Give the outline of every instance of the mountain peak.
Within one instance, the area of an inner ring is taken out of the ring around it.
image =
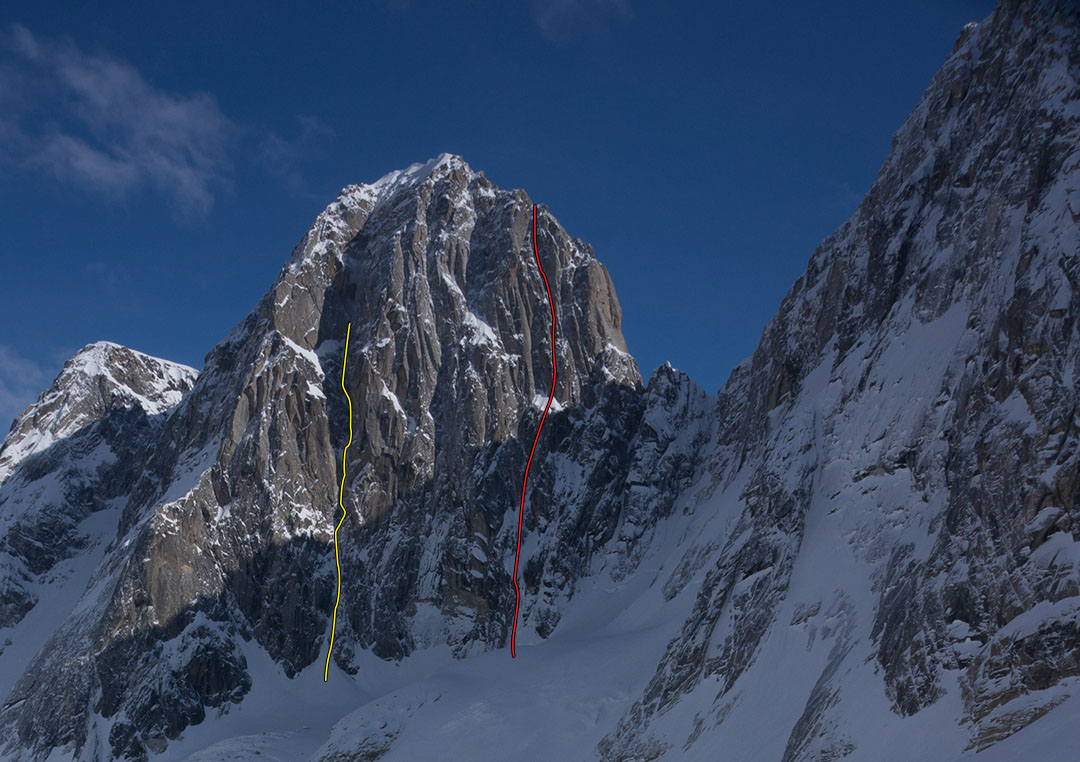
[[[477,175],[461,156],[444,152],[424,162],[415,162],[404,169],[390,171],[372,183],[351,184],[342,189],[334,203],[349,206],[362,202],[376,203],[391,198],[403,189],[417,187],[429,181],[435,182],[456,171],[463,173],[468,181]]]
[[[17,712],[29,718],[44,710],[57,720],[49,735],[20,739],[42,749],[88,735],[82,718],[65,707],[87,706],[95,690],[110,698],[97,711],[116,722],[108,735],[115,756],[162,748],[179,730],[202,721],[205,706],[240,701],[251,685],[239,646],[225,630],[242,626],[291,678],[317,659],[328,622],[319,590],[331,589],[326,559],[339,506],[348,517],[336,532],[342,576],[361,593],[342,597],[333,662],[349,673],[360,667],[365,649],[384,659],[401,659],[418,650],[446,647],[457,657],[503,644],[511,631],[506,596],[512,585],[506,560],[515,533],[515,495],[532,454],[537,483],[555,479],[555,461],[568,455],[599,484],[631,467],[624,451],[644,410],[640,375],[621,333],[621,312],[610,277],[589,246],[568,234],[545,208],[534,218],[532,202],[522,190],[499,190],[455,155],[444,154],[364,185],[350,186],[320,215],[256,308],[208,356],[201,376],[176,413],[143,428],[129,447],[113,447],[126,497],[115,535],[131,540],[111,549],[118,573],[102,590],[94,616],[72,624],[97,655],[59,702],[30,677],[15,687]],[[584,574],[618,521],[620,496],[601,505],[594,490],[574,490],[554,499],[537,490],[529,511],[544,515],[549,539],[528,555],[540,585],[521,602],[528,631],[545,638],[558,622],[560,602],[574,594],[567,582]],[[139,363],[130,350],[103,343],[80,351],[49,398],[50,412],[78,390],[83,423],[100,413],[118,385],[145,397],[117,368]],[[205,654],[208,674],[222,675],[192,700],[190,654]],[[547,399],[554,386],[551,436],[530,450],[540,414],[533,400]],[[139,645],[167,630],[174,658],[152,657]],[[644,527],[661,508],[639,491],[634,496],[634,514]],[[432,564],[414,564],[419,549],[395,537],[427,537]],[[36,436],[59,425],[35,413],[24,418]],[[29,492],[11,489],[27,516],[41,517]],[[607,529],[580,533],[579,517],[595,513]],[[81,504],[63,507],[73,527],[87,515]],[[25,564],[46,570],[50,560],[28,550]],[[24,615],[33,592],[14,585]],[[660,456],[654,442],[642,440],[650,463]],[[192,573],[176,574],[172,558],[184,558]],[[406,598],[424,602],[412,608],[386,603]],[[281,607],[291,607],[290,625],[282,628]],[[163,685],[153,696],[134,687]],[[0,713],[0,733],[14,713]]]
[[[307,262],[315,263],[316,269],[321,269],[329,253],[340,257],[345,246],[364,226],[377,209],[404,194],[414,196],[419,188],[456,175],[465,187],[484,175],[473,170],[462,157],[448,153],[442,153],[426,162],[417,162],[404,169],[391,171],[371,183],[352,184],[345,186],[334,200],[319,214],[311,228],[297,246],[286,268],[295,273]]]
[[[114,398],[123,398],[123,405],[137,404],[149,414],[160,413],[176,404],[198,374],[194,368],[155,357],[110,341],[99,341],[87,345],[75,353],[65,364],[61,372],[54,381],[50,391],[70,392],[78,389],[83,382],[107,382]],[[105,387],[98,386],[99,392]]]
[[[392,191],[404,186],[419,184],[430,178],[436,180],[456,170],[463,171],[470,175],[475,174],[469,165],[461,156],[444,152],[425,162],[415,162],[405,169],[392,171],[383,176],[367,187],[383,191]]]
[[[1080,554],[1078,388],[1080,122],[1077,17],[1061,0],[1005,3],[963,38],[902,128],[877,180],[850,220],[823,242],[765,330],[758,348],[714,398],[667,362],[643,385],[621,334],[621,312],[609,275],[590,250],[520,190],[501,190],[450,153],[344,190],[316,221],[257,308],[209,354],[203,374],[173,414],[153,417],[111,404],[164,405],[194,374],[106,342],[84,348],[16,427],[42,439],[83,426],[50,453],[25,462],[0,490],[0,695],[14,681],[0,711],[3,759],[144,760],[251,756],[252,739],[288,739],[290,760],[310,738],[331,737],[310,760],[428,758],[435,736],[445,757],[498,760],[510,741],[529,759],[709,759],[722,747],[753,760],[932,758],[946,762],[1003,742],[992,758],[1044,758],[1049,742],[1076,740]],[[524,651],[512,669],[473,655],[506,645],[515,632]],[[339,720],[320,705],[328,675]],[[13,432],[0,454],[32,451]],[[529,736],[536,724],[564,731]]]
[[[190,367],[153,357],[109,341],[99,341],[85,346],[68,359],[48,390],[16,418],[8,435],[0,446],[0,482],[4,481],[21,461],[35,453],[95,422],[110,410],[120,407],[139,406],[149,415],[161,413],[175,405],[193,384],[198,372]]]

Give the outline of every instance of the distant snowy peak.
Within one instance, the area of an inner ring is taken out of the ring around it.
[[[69,359],[48,390],[16,418],[9,433],[0,446],[0,483],[6,480],[22,460],[55,442],[66,438],[98,420],[110,410],[139,406],[149,415],[159,414],[176,405],[193,384],[198,374],[193,368],[153,357],[114,343],[101,341],[86,346]]]

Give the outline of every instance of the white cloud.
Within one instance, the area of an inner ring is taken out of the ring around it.
[[[558,38],[566,36],[574,31],[582,24],[595,22],[598,17],[606,17],[629,18],[632,14],[628,0],[533,0],[532,4],[533,18],[544,35],[550,38]]]
[[[23,411],[48,386],[49,380],[47,372],[35,362],[23,356],[10,346],[0,344],[0,440],[5,435],[14,417]]]
[[[57,42],[36,37],[28,29],[15,25],[0,48],[7,59],[0,72],[0,161],[25,168],[44,171],[56,178],[111,197],[123,197],[149,187],[167,197],[181,213],[204,213],[213,206],[215,192],[227,183],[230,167],[228,148],[241,131],[222,113],[213,97],[206,93],[176,94],[152,87],[132,65],[106,56],[86,53],[70,42]]]

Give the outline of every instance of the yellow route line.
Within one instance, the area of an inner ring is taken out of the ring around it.
[[[324,673],[324,682],[328,681],[328,674],[336,627],[336,618],[341,595],[341,570],[338,543],[338,532],[346,516],[346,510],[343,503],[343,497],[346,474],[346,462],[347,452],[353,438],[352,413],[351,399],[345,386],[345,377],[349,340],[351,332],[351,321],[348,325],[343,361],[341,387],[348,401],[349,413],[349,439],[344,449],[342,459],[342,477],[339,495],[339,505],[342,511],[342,515],[334,531],[334,540],[335,560],[337,568],[337,597],[334,605],[331,634]]]

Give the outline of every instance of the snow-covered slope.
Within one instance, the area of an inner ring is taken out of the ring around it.
[[[57,526],[36,493],[35,463],[96,467],[106,510],[70,514],[66,536],[90,537],[79,552],[48,567],[81,577],[33,627],[50,638],[36,655],[24,644],[0,654],[10,691],[0,711],[4,759],[212,761],[258,758],[342,762],[425,759],[752,760],[1065,759],[1080,740],[1080,552],[1077,541],[1080,207],[1080,16],[1065,0],[1004,1],[984,23],[970,26],[910,117],[856,215],[820,245],[750,356],[714,398],[668,364],[643,384],[621,335],[619,306],[604,267],[541,206],[537,236],[558,319],[559,384],[531,474],[522,549],[523,608],[516,661],[507,654],[519,481],[551,373],[547,297],[531,255],[532,203],[523,191],[504,191],[449,154],[342,193],[315,222],[256,309],[213,350],[192,389],[165,412],[127,406],[88,429],[113,432],[108,456],[80,433],[16,464],[0,495],[43,526]],[[352,324],[346,380],[354,404],[341,555],[343,593],[329,684],[321,681],[335,580],[331,542],[348,411],[339,387],[346,324]],[[59,407],[18,429],[21,443],[71,430]],[[11,589],[29,590],[25,555],[2,563]],[[135,402],[155,394],[125,381]]]

